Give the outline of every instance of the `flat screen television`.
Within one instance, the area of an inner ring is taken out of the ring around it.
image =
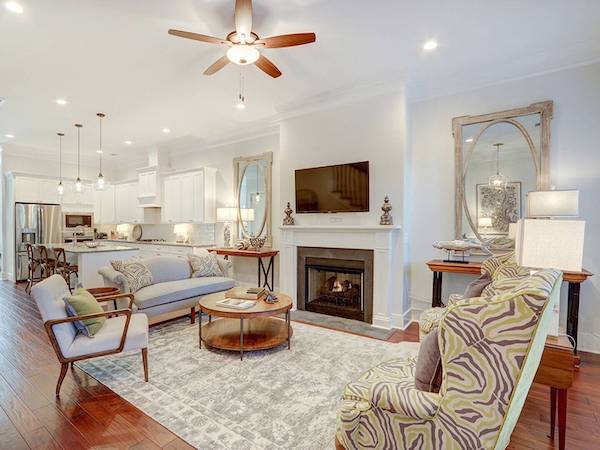
[[[295,177],[296,213],[302,213],[364,212],[369,212],[369,161],[296,170]]]

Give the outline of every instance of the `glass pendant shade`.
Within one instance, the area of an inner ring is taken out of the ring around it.
[[[96,114],[99,119],[99,147],[97,151],[99,155],[99,175],[98,173],[96,188],[99,190],[103,190],[105,186],[105,181],[102,172],[102,158],[103,154],[102,139],[102,120],[106,115],[103,113],[98,113]]]
[[[99,190],[103,190],[105,186],[105,181],[103,176],[102,173],[99,173],[97,180],[97,189]]]
[[[84,125],[81,124],[74,124],[77,129],[77,178],[75,182],[75,191],[77,192],[81,192],[82,190],[82,182],[80,178],[80,166],[81,138],[80,134],[82,126]]]
[[[59,137],[59,183],[57,187],[57,194],[61,197],[64,193],[64,186],[62,182],[62,138],[64,137],[64,133],[56,133]]]
[[[260,56],[259,51],[255,47],[248,45],[234,45],[228,49],[227,54],[228,59],[232,62],[239,65],[245,65],[252,64],[258,60]]]
[[[57,192],[59,196],[65,195],[64,194],[64,186],[62,182],[62,181],[58,184],[57,188]]]
[[[507,186],[509,178],[500,173],[499,168],[499,163],[500,147],[505,144],[501,143],[497,143],[493,145],[496,147],[496,174],[489,177],[489,186],[495,189],[505,189]]]
[[[79,177],[76,179],[75,186],[75,191],[77,192],[81,192],[82,190],[82,182],[80,178]]]

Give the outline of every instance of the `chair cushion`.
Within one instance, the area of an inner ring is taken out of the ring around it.
[[[192,273],[190,265],[187,259],[188,258],[175,256],[153,256],[155,257],[144,258],[143,260],[152,274],[153,280],[153,284],[157,284],[170,281],[175,281],[190,278]]]
[[[232,288],[235,284],[234,280],[223,277],[202,277],[200,278],[190,278],[182,280],[166,282],[157,284],[143,288],[135,294],[135,302],[140,310],[164,304],[175,302],[182,300],[225,290]]]
[[[82,334],[78,335],[67,350],[63,350],[64,356],[69,358],[116,349],[119,345],[125,324],[126,318],[125,315],[107,319],[104,325],[96,334],[93,339],[87,337]],[[148,347],[148,320],[145,314],[132,314],[123,351],[136,350]]]
[[[439,392],[442,380],[442,364],[440,351],[438,341],[439,328],[435,327],[422,341],[419,348],[419,352],[415,369],[415,387],[420,390],[428,392]]]
[[[126,261],[111,261],[112,267],[117,271],[123,274],[127,281],[130,291],[134,293],[146,286],[152,285],[153,281],[153,276],[145,262],[139,259],[133,259]]]
[[[69,295],[69,289],[64,279],[59,275],[53,275],[47,279],[33,286],[31,293],[38,307],[43,321],[66,318],[67,314],[63,298],[65,295]],[[75,338],[77,331],[75,327],[72,323],[64,323],[53,326],[53,330],[60,348],[63,352],[69,347]]]
[[[73,295],[67,295],[63,298],[68,316],[72,317],[84,315],[104,312],[101,306],[94,296],[86,290],[82,288],[77,288]],[[107,319],[106,317],[97,317],[73,322],[78,331],[89,337],[93,337],[100,329]]]
[[[218,263],[216,255],[206,252],[203,254],[191,254],[187,256],[193,272],[191,276],[195,278],[202,277],[223,276],[223,273]]]

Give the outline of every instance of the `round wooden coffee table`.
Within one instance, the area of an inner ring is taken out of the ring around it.
[[[199,345],[201,349],[203,341],[209,347],[240,352],[240,359],[243,359],[243,351],[262,350],[276,347],[283,344],[287,341],[288,350],[291,346],[291,338],[293,331],[291,326],[290,313],[292,306],[292,299],[285,294],[275,293],[278,298],[278,302],[270,304],[262,300],[257,301],[256,305],[244,310],[239,310],[220,306],[215,303],[225,298],[225,293],[221,292],[204,296],[199,302],[200,319],[199,324]],[[202,325],[202,313],[209,315],[209,323]],[[279,315],[285,315],[285,319],[274,317]],[[221,319],[212,321],[212,317],[220,317]]]

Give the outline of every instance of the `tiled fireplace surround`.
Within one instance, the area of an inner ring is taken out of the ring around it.
[[[394,327],[403,328],[408,308],[404,303],[403,286],[402,242],[400,228],[396,226],[360,226],[296,225],[281,227],[280,283],[282,291],[290,294],[294,302],[294,308],[298,308],[298,259],[298,247],[303,248],[301,255],[305,253],[305,248],[341,249],[354,250],[373,250],[372,326],[389,329]]]

